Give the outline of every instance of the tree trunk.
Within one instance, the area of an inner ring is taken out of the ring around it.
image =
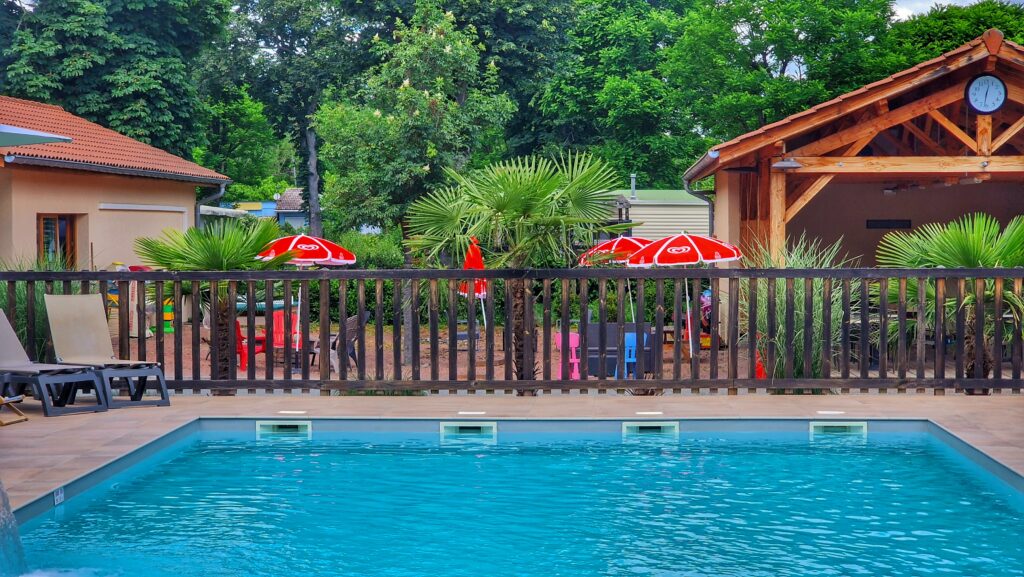
[[[975,375],[975,369],[974,365],[978,352],[975,345],[976,333],[976,318],[973,310],[969,309],[965,317],[964,353],[965,373],[966,378],[987,378],[991,373],[994,364],[992,356],[988,346],[984,346],[981,353],[983,355],[982,364],[983,375]],[[964,388],[965,393],[969,395],[980,394],[988,394],[989,389],[985,388],[981,389],[969,388]]]
[[[512,309],[512,349],[511,354],[515,378],[524,381],[533,381],[536,376],[535,366],[527,366],[526,359],[527,333],[533,328],[528,326],[527,319],[527,300],[526,281],[522,279],[511,279],[506,282],[511,283]],[[526,394],[525,390],[520,390],[519,394]],[[532,338],[530,340],[529,346],[532,346]]]
[[[323,235],[322,222],[319,195],[318,154],[318,148],[317,136],[313,127],[307,126],[305,130],[305,139],[308,156],[307,164],[308,174],[308,203],[310,231],[311,235],[319,237]]]
[[[213,316],[213,322],[216,330],[217,346],[217,373],[212,377],[217,380],[228,380],[231,365],[236,362],[236,350],[230,347],[230,335],[235,331],[236,309],[235,303],[228,302],[227,293],[218,296],[217,308]]]

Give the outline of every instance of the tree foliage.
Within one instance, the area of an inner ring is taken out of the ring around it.
[[[433,0],[420,0],[410,22],[396,22],[393,44],[377,37],[375,49],[382,61],[364,77],[365,88],[353,98],[342,98],[323,107],[316,117],[316,128],[324,138],[323,157],[330,170],[326,182],[324,209],[333,231],[338,232],[360,224],[387,224],[397,220],[408,203],[443,181],[443,168],[461,170],[469,166],[487,143],[502,139],[504,124],[515,109],[511,99],[497,91],[497,69],[495,65],[480,66],[480,50],[472,29],[459,29],[451,12],[445,13]]]
[[[72,112],[134,138],[179,155],[187,156],[197,139],[197,113],[201,106],[188,68],[201,50],[223,27],[229,7],[228,0],[39,0],[32,11],[26,14],[7,56],[13,60],[7,68],[5,90],[14,95],[59,104]]]

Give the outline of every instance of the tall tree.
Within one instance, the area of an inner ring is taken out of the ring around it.
[[[327,0],[244,0],[237,5],[245,35],[257,47],[250,80],[256,97],[267,104],[269,116],[282,134],[294,137],[306,161],[307,196],[311,232],[315,235],[323,234],[320,198],[319,138],[311,118],[320,106],[325,92],[332,87],[344,91],[353,89],[352,83],[374,60],[368,48],[369,39],[380,26],[378,10],[386,10],[390,3],[344,3]]]
[[[487,143],[503,143],[503,126],[515,109],[510,99],[497,91],[497,67],[492,64],[480,66],[480,48],[473,29],[459,29],[451,12],[445,13],[434,0],[420,0],[410,22],[398,22],[394,31],[394,44],[378,39],[375,49],[382,61],[364,78],[365,87],[355,99],[344,99],[325,105],[317,116],[316,128],[324,134],[324,156],[331,169],[325,196],[325,210],[330,210],[335,233],[363,223],[388,224],[398,221],[408,203],[444,180],[443,168],[464,169],[486,151]]]
[[[529,154],[540,144],[544,133],[544,126],[540,121],[539,98],[549,80],[568,53],[568,33],[573,24],[576,0],[446,0],[442,5],[453,13],[460,28],[473,27],[484,49],[481,60],[485,64],[494,63],[498,69],[498,88],[515,102],[517,109],[507,126],[508,146],[514,154]]]
[[[6,91],[15,95],[60,104],[70,111],[127,135],[179,155],[187,156],[197,138],[197,111],[201,107],[189,68],[202,49],[223,27],[229,8],[228,0],[39,0],[32,11],[26,15],[10,49],[5,54],[14,59],[7,68]]]
[[[674,92],[688,108],[688,120],[699,133],[721,140],[749,131],[846,92],[874,79],[870,65],[878,55],[879,41],[887,32],[892,16],[891,0],[806,0],[798,2],[780,2],[772,0],[699,0],[682,21],[678,40],[670,47],[661,71]]]
[[[10,62],[10,58],[4,54],[14,39],[14,35],[22,20],[24,13],[24,9],[19,0],[0,0],[0,90],[3,90],[3,71]]]
[[[882,40],[883,52],[878,59],[876,75],[882,77],[938,56],[980,36],[989,28],[999,28],[1007,38],[1019,43],[1024,41],[1024,4],[1017,2],[990,0],[983,0],[967,6],[937,4],[927,12],[894,24],[891,30]]]
[[[678,187],[678,176],[692,158],[709,144],[691,131],[675,92],[665,81],[661,69],[665,62],[666,49],[676,41],[682,18],[690,4],[689,0],[650,2],[646,0],[578,0],[576,6],[576,24],[571,33],[572,55],[548,84],[539,104],[551,133],[546,137],[550,147],[584,147],[605,160],[621,174],[636,173],[646,186]]]
[[[233,182],[228,188],[225,199],[229,201],[248,200],[269,200],[276,193],[283,192],[288,183],[278,172],[279,151],[285,144],[276,135],[264,112],[264,105],[256,101],[248,94],[247,87],[243,86],[233,91],[226,91],[217,99],[210,97],[205,104],[208,110],[204,124],[205,144],[196,148],[193,154],[196,162],[213,169],[231,178]]]

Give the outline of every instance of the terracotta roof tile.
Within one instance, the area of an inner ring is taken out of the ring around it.
[[[147,172],[146,176],[179,180],[230,181],[227,177],[179,157],[138,141],[67,112],[58,106],[4,96],[0,96],[0,123],[71,137],[72,143],[57,143],[11,147],[0,147],[0,155],[11,155],[33,159],[78,163],[114,169],[125,169]],[[89,166],[82,166],[82,170],[90,170]]]
[[[302,188],[287,188],[277,202],[276,212],[300,212],[304,210],[303,205]]]

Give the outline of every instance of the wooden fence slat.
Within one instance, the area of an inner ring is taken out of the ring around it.
[[[310,324],[311,308],[309,284],[310,280],[302,280],[299,287],[300,301],[299,311],[300,339],[299,348],[301,355],[300,369],[302,379],[307,381],[310,377],[310,366],[311,362],[310,353]]]
[[[996,277],[993,282],[994,286],[993,321],[993,379],[997,381],[1002,379],[1003,373],[1003,352],[1004,348],[1003,343],[1003,293],[1004,287],[1002,278]]]
[[[339,283],[338,307],[339,311],[339,332],[336,351],[338,362],[339,380],[347,382],[349,374],[348,370],[351,359],[349,355],[349,345],[354,335],[348,334],[348,280],[342,279]],[[361,328],[362,316],[355,316]]]
[[[477,377],[476,372],[476,362],[478,335],[476,321],[476,312],[477,300],[475,296],[475,282],[472,278],[464,281],[466,285],[467,331],[467,380],[471,382],[476,381]]]
[[[777,310],[776,302],[777,282],[775,278],[770,278],[766,280],[767,286],[766,320],[768,333],[767,336],[767,358],[765,367],[769,377],[774,379],[776,366],[776,354],[777,320],[776,316]]]
[[[219,350],[220,346],[219,339],[219,330],[216,311],[218,310],[220,298],[219,292],[220,288],[220,284],[217,280],[210,283],[210,307],[207,314],[209,325],[209,343],[211,374],[210,378],[213,379],[220,375]]]
[[[955,377],[959,380],[964,378],[965,338],[965,319],[964,310],[962,306],[966,288],[963,279],[956,279],[956,288],[953,300],[955,319]]]
[[[881,378],[887,378],[889,373],[888,364],[888,349],[889,345],[888,324],[888,306],[889,294],[888,279],[884,278],[879,280],[879,314],[879,364],[878,373]]]
[[[247,366],[246,371],[246,376],[247,380],[255,380],[256,372],[256,345],[257,341],[256,330],[256,314],[257,302],[254,281],[245,281],[246,299],[246,342],[247,344],[245,353]],[[264,339],[264,347],[269,346]]]
[[[897,344],[897,377],[901,379],[906,378],[908,364],[907,321],[907,277],[899,277],[897,289],[897,311],[898,317],[897,321],[898,325]],[[916,324],[917,330],[924,330],[924,324],[923,319],[917,319]]]
[[[378,278],[375,283],[374,337],[375,367],[374,379],[379,381],[384,380],[385,376],[384,363],[385,359],[384,350],[384,327],[385,323],[384,312],[384,279]]]
[[[616,348],[616,370],[614,374],[616,378],[626,379],[624,352],[625,348],[625,313],[627,305],[625,295],[625,285],[623,279],[617,279],[616,290],[617,314],[617,330],[618,340]]]
[[[935,314],[933,330],[935,346],[935,352],[934,367],[935,377],[941,379],[945,378],[946,372],[946,360],[945,356],[946,344],[945,322],[946,306],[946,298],[945,291],[946,283],[944,278],[936,278],[935,305]],[[918,330],[925,330],[924,325],[924,319],[919,319],[917,327]]]
[[[35,282],[30,280],[26,282],[25,292],[26,334],[26,338],[28,345],[28,353],[31,360],[36,361],[41,361],[37,353],[37,343],[36,326],[37,322],[36,313],[36,299]],[[128,329],[125,327],[123,340],[122,349],[126,349],[128,340]],[[127,358],[126,352],[121,358]],[[127,319],[124,324],[127,328]],[[127,304],[125,304],[125,309],[127,309]]]
[[[410,318],[411,322],[409,333],[412,340],[410,343],[411,351],[411,368],[412,380],[417,381],[421,380],[420,353],[420,346],[421,342],[420,331],[420,311],[421,307],[420,296],[421,285],[419,279],[410,280],[411,312]]]
[[[677,381],[681,380],[683,341],[683,304],[684,286],[687,279],[676,279],[673,284],[673,371],[672,376],[673,380]]]
[[[570,352],[570,328],[571,330],[570,298],[571,292],[569,279],[561,279],[561,306],[559,315],[560,325],[560,333],[559,337],[560,343],[560,380],[568,380],[570,377],[570,366],[569,362]]]
[[[748,324],[747,328],[748,366],[747,377],[751,380],[755,379],[757,375],[756,366],[759,360],[758,342],[761,338],[758,332],[758,279],[750,278],[748,281],[748,303],[747,318]]]
[[[136,290],[136,332],[138,356],[139,361],[148,361],[147,346],[147,336],[148,328],[147,324],[146,299],[146,281],[139,280],[135,282]]]
[[[580,343],[578,355],[580,363],[580,380],[587,381],[589,377],[588,356],[587,352],[589,349],[589,318],[590,313],[589,302],[589,279],[578,279],[579,307],[581,311],[578,330],[580,337],[579,341]]]
[[[814,331],[813,322],[814,315],[813,296],[814,298],[813,278],[808,277],[804,279],[803,324],[803,359],[802,374],[803,378],[808,378],[812,375],[813,367],[813,335]]]
[[[720,340],[720,298],[719,283],[714,279],[709,279],[710,289],[712,293],[711,298],[710,321],[711,340],[710,344],[711,348],[709,352],[709,379],[716,380],[719,376],[719,351],[721,343]],[[661,379],[660,374],[657,378]]]
[[[916,377],[919,379],[923,379],[925,375],[926,337],[925,331],[917,331],[916,338],[917,349],[916,354],[917,358]],[[922,319],[926,319],[926,301],[927,281],[923,278],[918,278],[917,281],[917,316]]]
[[[227,299],[223,306],[227,309],[228,313],[227,326],[222,328],[226,331],[228,356],[230,359],[228,366],[228,379],[232,381],[237,380],[237,337],[235,324],[237,321],[237,285],[236,281],[228,281],[228,290]]]
[[[694,278],[690,279],[691,287],[690,299],[696,303],[691,308],[691,313],[687,319],[687,328],[691,353],[690,363],[691,375],[691,384],[696,380],[701,378],[700,363],[702,351],[700,338],[701,332],[701,308],[699,304],[701,291],[701,278]]]
[[[536,370],[535,353],[537,345],[537,341],[535,315],[535,304],[534,300],[533,287],[531,281],[524,281],[526,285],[525,294],[525,320],[524,341],[523,345],[524,349],[524,366],[523,371],[524,380],[536,380]]]
[[[201,362],[202,358],[201,343],[201,285],[199,281],[191,281],[191,319],[192,361],[191,373],[193,382],[201,379]]]
[[[599,279],[598,284],[598,320],[599,324],[598,331],[598,379],[603,380],[608,376],[606,363],[607,359],[607,324],[608,320],[607,315],[607,281]]]
[[[320,279],[318,287],[319,300],[318,337],[319,360],[318,372],[321,380],[329,380],[331,376],[330,352],[331,348],[331,321],[330,312],[331,282],[326,279]],[[344,350],[339,346],[337,353],[340,364]],[[341,312],[339,318],[340,324],[344,324],[345,318]],[[251,325],[255,323],[256,318],[252,317]],[[252,290],[252,284],[249,282],[249,290]],[[250,371],[254,370],[250,364]],[[254,358],[249,361],[254,362]]]
[[[513,283],[507,278],[504,284],[505,288],[505,323],[503,332],[504,370],[505,381],[513,381],[515,356],[513,337],[514,333],[513,310]]]
[[[293,357],[294,337],[293,305],[292,280],[283,280],[284,297],[283,310],[283,325],[280,329],[283,336],[283,350],[282,354],[283,370],[283,376],[284,380],[291,380],[295,363]]]
[[[174,364],[173,379],[179,381],[183,379],[183,318],[182,320],[183,310],[182,302],[183,296],[183,291],[182,282],[176,279],[173,283],[173,304],[172,308],[174,333],[173,342],[173,358]],[[193,355],[197,352],[193,350]]]
[[[359,329],[357,333],[357,379],[361,381],[366,381],[367,368],[366,323],[367,325],[366,308],[366,287],[364,279],[358,279],[356,284],[357,296],[357,307],[358,323]]]
[[[971,377],[976,378],[985,378],[984,361],[986,349],[985,338],[985,280],[977,277],[974,281],[974,296],[975,302],[974,319],[975,323],[974,336],[974,362]]]
[[[275,379],[275,348],[274,341],[275,331],[283,331],[284,327],[275,327],[275,321],[274,296],[275,284],[274,280],[268,279],[264,281],[264,289],[265,293],[264,298],[264,329],[266,337],[268,341],[264,355],[265,357],[265,379],[270,380]]]
[[[458,305],[457,282],[455,279],[450,279],[447,284],[448,290],[448,313],[447,317],[448,331],[448,378],[452,381],[458,381],[458,353],[457,349],[458,335],[458,322],[457,309]]]
[[[1011,363],[1012,369],[1011,375],[1014,380],[1021,380],[1022,357],[1024,354],[1024,328],[1024,318],[1016,317],[1014,324],[1014,331],[1012,341]],[[1022,289],[1024,289],[1024,281],[1020,278],[1013,279],[1013,292],[1016,298],[1019,302],[1022,297]]]
[[[729,321],[728,332],[728,366],[727,375],[729,379],[734,379],[738,378],[739,342],[739,279],[731,278],[728,281],[728,298],[729,308],[728,317]]]
[[[552,336],[552,294],[551,279],[543,279],[542,284],[542,363],[541,371],[543,380],[551,380],[551,368],[552,354],[551,350]]]
[[[118,284],[118,353],[120,359],[130,359],[130,316],[129,307],[130,295],[129,281],[119,281]],[[30,280],[26,285],[26,290],[29,294],[27,297],[27,303],[34,303],[34,299],[31,295],[33,284]],[[30,330],[34,329],[34,319],[29,319],[28,326]],[[28,342],[32,342],[31,334]]]
[[[428,316],[429,332],[430,360],[430,378],[433,382],[439,380],[439,289],[438,279],[431,278],[429,282]]]
[[[865,379],[869,377],[869,373],[871,361],[870,348],[870,336],[871,332],[870,325],[870,286],[867,280],[862,279],[860,287],[861,288],[860,295],[861,304],[860,309],[860,319],[858,336],[859,352],[859,364],[860,378]]]
[[[392,313],[393,317],[392,322],[392,344],[393,380],[403,380],[403,356],[402,339],[403,299],[402,295],[403,291],[403,282],[398,280],[394,280],[392,290]]]
[[[636,339],[636,355],[634,380],[645,380],[647,367],[645,367],[646,351],[650,335],[644,329],[644,324],[646,319],[645,312],[645,283],[641,278],[634,279],[636,286],[636,307],[634,317],[633,329]]]
[[[845,380],[850,378],[851,335],[852,312],[851,309],[851,298],[852,288],[850,279],[842,278],[841,295],[841,305],[843,313],[841,332],[840,372],[841,378]]]
[[[486,341],[485,346],[485,379],[492,382],[495,378],[495,351],[496,347],[495,338],[495,315],[494,311],[495,301],[494,293],[496,288],[496,283],[489,282],[484,302],[485,337]]]
[[[794,317],[795,307],[795,295],[794,291],[795,279],[785,278],[784,325],[784,374],[785,378],[790,379],[794,378],[795,350],[796,335],[795,334],[795,321]]]
[[[155,319],[155,337],[154,341],[155,347],[155,361],[162,367],[166,366],[165,360],[163,308],[164,304],[164,282],[154,282],[154,295],[155,309],[154,313]]]
[[[654,379],[662,380],[663,374],[663,346],[664,324],[665,311],[664,296],[664,279],[655,279],[655,324],[653,338],[652,353],[652,360],[654,365],[651,371]]]
[[[832,307],[833,289],[831,277],[824,277],[822,284],[822,328],[821,365],[820,378],[831,378],[832,370],[832,360],[834,353],[832,319]]]

